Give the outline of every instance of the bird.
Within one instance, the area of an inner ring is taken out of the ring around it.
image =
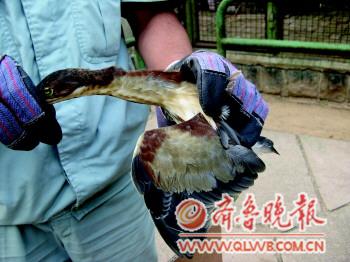
[[[46,102],[51,104],[83,96],[100,95],[107,95],[133,102],[157,106],[161,107],[165,115],[175,125],[148,130],[141,134],[138,140],[134,151],[132,163],[132,179],[138,191],[144,195],[144,200],[161,235],[166,242],[176,254],[181,255],[175,243],[178,239],[177,231],[173,232],[176,223],[169,218],[169,214],[174,208],[174,200],[188,196],[195,196],[207,204],[213,206],[213,202],[217,200],[225,190],[237,193],[250,186],[258,173],[265,171],[265,164],[256,153],[278,153],[270,139],[261,136],[252,148],[245,147],[241,144],[236,131],[225,121],[230,113],[229,107],[223,105],[220,116],[212,117],[204,113],[199,100],[198,90],[195,84],[186,80],[185,76],[179,71],[168,72],[152,70],[126,71],[115,67],[109,67],[97,70],[71,68],[55,71],[44,78],[37,86]],[[233,82],[240,72],[228,79]],[[225,95],[228,96],[232,90],[228,88]],[[245,180],[244,176],[251,176],[251,180]]]
[[[160,106],[177,125],[150,130],[143,133],[139,138],[132,158],[138,158],[142,163],[148,174],[157,187],[166,192],[193,192],[208,191],[216,187],[216,181],[228,182],[234,178],[235,171],[242,171],[246,168],[251,168],[257,172],[262,172],[266,168],[263,162],[252,150],[241,145],[235,133],[224,120],[227,108],[223,108],[223,117],[219,119],[214,119],[203,112],[199,102],[198,92],[195,84],[185,81],[181,72],[170,72],[143,70],[139,71],[127,71],[114,67],[97,70],[79,69],[64,69],[53,72],[46,77],[38,84],[37,88],[43,90],[47,103],[54,103],[83,96],[98,95],[104,95],[113,96],[133,102],[151,105]],[[254,146],[268,152],[275,152],[272,141],[266,138],[261,140]],[[235,141],[233,146],[229,145],[229,141]]]

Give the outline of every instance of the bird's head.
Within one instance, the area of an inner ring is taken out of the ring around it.
[[[268,153],[274,153],[279,155],[279,153],[274,147],[274,145],[273,141],[261,135],[256,143],[252,148],[255,152],[259,154]]]
[[[96,70],[78,69],[74,68],[59,70],[54,72],[50,74],[46,77],[39,83],[37,87],[44,95],[47,102],[56,102],[64,100],[82,95],[88,95],[86,88],[88,87],[91,91],[95,89],[97,90],[100,86],[105,86],[112,82],[115,75],[119,74],[121,76],[125,74],[125,71],[121,70],[117,70],[113,67],[105,68],[106,69]],[[86,87],[82,93],[82,91],[78,92],[79,89]]]

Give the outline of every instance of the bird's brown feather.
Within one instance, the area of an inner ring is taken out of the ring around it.
[[[234,173],[231,161],[223,149],[215,130],[212,129],[210,125],[202,115],[199,114],[188,121],[173,126],[146,131],[140,139],[137,152],[133,155],[141,161],[144,169],[148,175],[157,186],[166,192],[201,191],[208,191],[213,189],[216,185],[216,179],[226,182],[234,178]]]

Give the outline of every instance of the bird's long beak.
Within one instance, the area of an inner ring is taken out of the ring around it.
[[[272,152],[276,154],[280,155],[280,154],[272,145],[271,150]]]

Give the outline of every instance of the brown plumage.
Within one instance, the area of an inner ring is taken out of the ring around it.
[[[147,131],[139,139],[140,142],[134,153],[134,157],[138,156],[143,163],[144,167],[152,178],[156,185],[167,192],[198,191],[208,191],[216,186],[216,178],[226,183],[233,178],[232,173],[232,165],[229,157],[222,148],[219,137],[200,113],[190,120],[174,126]]]

